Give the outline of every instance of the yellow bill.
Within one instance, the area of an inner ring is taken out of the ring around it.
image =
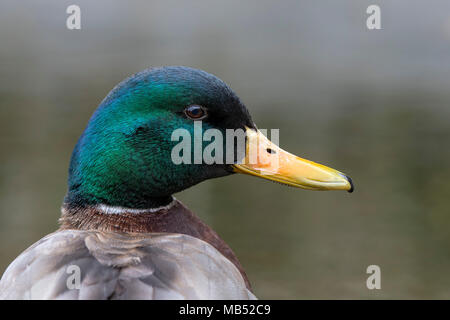
[[[284,184],[305,189],[314,190],[345,190],[352,193],[354,189],[351,178],[343,173],[328,167],[296,156],[283,150],[269,140],[258,130],[246,128],[246,153],[245,158],[242,163],[233,165],[235,172],[252,175]]]

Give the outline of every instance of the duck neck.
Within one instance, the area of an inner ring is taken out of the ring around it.
[[[163,203],[163,205],[156,205],[146,208],[131,208],[120,206],[114,206],[102,203],[92,205],[90,204],[84,204],[80,205],[75,202],[65,202],[62,207],[62,214],[59,220],[62,229],[92,230],[137,233],[156,232],[160,227],[159,222],[171,216],[173,212],[177,212],[177,210],[171,210],[179,203],[172,195],[169,202]]]
[[[80,187],[74,190],[70,189],[64,199],[64,206],[67,207],[77,208],[88,207],[109,208],[113,208],[119,211],[129,212],[135,210],[142,212],[153,211],[157,211],[169,205],[174,199],[171,195],[163,196],[151,196],[147,195],[144,197],[139,197],[137,192],[130,192],[127,190],[121,190],[107,193],[107,189],[104,194],[95,193],[95,192],[90,193],[84,192]],[[129,197],[129,192],[133,196]]]

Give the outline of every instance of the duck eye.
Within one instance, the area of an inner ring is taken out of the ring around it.
[[[185,113],[187,117],[194,120],[198,120],[203,118],[206,117],[206,109],[203,107],[199,105],[191,105],[185,108]]]

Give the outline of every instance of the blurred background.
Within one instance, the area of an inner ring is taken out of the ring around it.
[[[356,190],[353,194],[342,192],[312,192],[290,188],[246,176],[237,175],[205,182],[176,196],[216,230],[232,247],[241,261],[259,298],[290,299],[450,298],[450,38],[450,1],[418,1],[355,1],[150,1],[24,1],[2,0],[0,11],[0,274],[21,251],[56,228],[62,201],[65,194],[68,164],[73,147],[95,108],[113,86],[129,75],[150,66],[185,65],[206,70],[227,82],[243,100],[260,128],[280,128],[280,146],[290,152],[346,172],[354,179]],[[67,30],[66,9],[71,3],[81,6],[81,30]],[[381,7],[381,30],[368,30],[366,9],[372,3]],[[381,290],[368,290],[366,268],[373,263],[381,268]]]

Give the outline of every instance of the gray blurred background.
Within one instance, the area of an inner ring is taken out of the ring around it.
[[[356,190],[353,194],[341,192],[312,192],[289,188],[247,176],[234,176],[205,182],[176,196],[216,230],[233,248],[246,269],[257,297],[282,299],[349,298],[450,298],[450,66],[450,1],[349,1],[122,1],[23,1],[3,0],[0,6],[0,273],[23,250],[46,234],[56,230],[60,206],[66,190],[67,168],[72,149],[94,109],[113,86],[129,75],[150,66],[183,65],[203,69],[220,77],[233,88],[245,103],[260,128],[280,128],[280,146],[291,152],[346,172],[354,179]],[[366,285],[366,267],[373,264],[380,265],[382,274],[382,290],[367,290]],[[71,3],[81,6],[82,30],[66,30],[66,9]],[[380,4],[382,30],[369,31],[366,27],[366,8],[371,4]]]

